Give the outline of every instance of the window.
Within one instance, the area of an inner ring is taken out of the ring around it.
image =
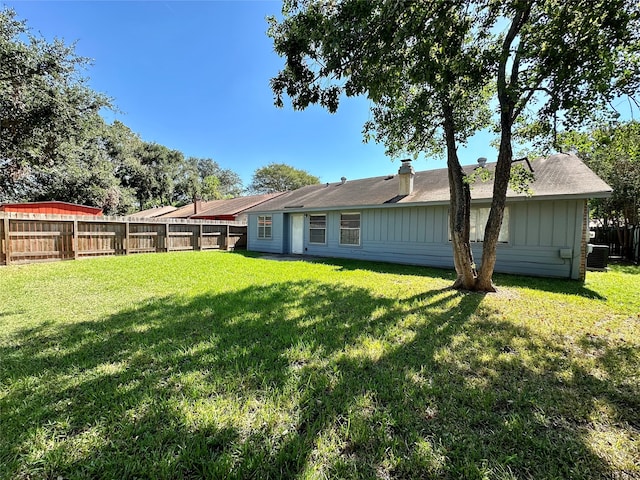
[[[326,214],[320,215],[309,215],[309,242],[316,244],[326,244]]]
[[[272,239],[272,215],[259,215],[258,218],[258,239]]]
[[[342,245],[360,245],[360,213],[342,213],[340,221],[340,238],[339,243]]]
[[[470,242],[482,242],[484,238],[486,224],[489,216],[490,208],[472,208],[470,214]],[[499,233],[498,241],[504,243],[508,242],[509,238],[509,211],[508,207],[505,207],[503,220],[500,232]]]

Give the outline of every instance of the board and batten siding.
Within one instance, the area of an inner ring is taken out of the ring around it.
[[[447,268],[452,268],[451,251],[447,236],[447,208],[443,206],[429,207],[382,208],[366,209],[347,209],[339,211],[316,212],[327,214],[327,242],[323,245],[308,243],[308,217],[305,218],[305,239],[304,246],[306,254],[342,258],[350,258],[375,261],[436,266]],[[340,215],[344,212],[360,212],[360,246],[343,245],[339,244],[340,226]]]
[[[448,205],[430,206],[399,206],[379,208],[353,208],[331,211],[314,211],[313,214],[327,214],[326,244],[309,243],[309,212],[305,212],[304,233],[304,253],[316,256],[359,259],[447,268],[454,268],[452,250],[448,232]],[[509,203],[509,243],[498,244],[495,272],[579,279],[579,272],[585,200],[542,200],[529,199]],[[271,253],[289,253],[290,227],[287,214],[273,212],[273,235],[271,240],[257,240],[257,213],[249,216],[249,250]],[[339,245],[340,214],[345,212],[358,212],[361,216],[361,240],[359,246]],[[473,242],[472,248],[477,264],[481,261],[482,242]],[[571,249],[571,258],[561,258],[560,249]]]
[[[524,201],[510,203],[510,243],[499,250],[496,265],[496,272],[513,273],[549,277],[555,277],[579,279],[582,250],[582,243],[587,241],[583,236],[585,199],[536,201],[531,198]],[[570,258],[562,258],[560,250],[570,250]],[[480,255],[481,245],[474,247],[474,253]]]
[[[272,239],[258,239],[258,214],[250,214],[248,217],[247,230],[248,234],[247,243],[247,250],[277,254],[288,253],[284,248],[288,248],[286,244],[286,239],[284,233],[284,214],[275,212],[277,213],[267,213],[259,215],[272,215]]]

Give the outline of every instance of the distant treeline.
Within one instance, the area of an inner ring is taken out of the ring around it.
[[[74,48],[58,40],[50,42],[32,34],[24,21],[18,20],[15,11],[5,8],[0,11],[0,202],[36,201],[52,199],[102,207],[107,214],[122,214],[160,204],[177,204],[189,202],[196,196],[206,199],[224,198],[240,195],[243,191],[241,177],[231,170],[222,168],[213,160],[206,158],[187,158],[180,152],[155,143],[146,142],[119,121],[107,125],[100,113],[102,109],[113,109],[112,100],[90,88],[81,73],[88,65],[88,60],[76,55]]]

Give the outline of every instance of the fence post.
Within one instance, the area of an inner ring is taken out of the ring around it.
[[[130,232],[130,225],[129,221],[125,221],[125,233],[124,254],[127,255],[129,254]]]
[[[88,256],[110,255],[115,252],[119,254],[129,254],[136,251],[136,239],[140,236],[144,237],[144,233],[136,230],[132,225],[140,223],[126,221],[122,218],[91,218],[56,215],[24,214],[4,214],[0,215],[0,264],[27,263],[58,259],[78,259]],[[234,234],[231,230],[231,225],[218,222],[207,223],[202,221],[184,221],[179,224],[175,221],[165,221],[141,222],[145,225],[154,225],[155,238],[164,236],[164,242],[158,238],[155,251],[170,251],[185,249],[185,234],[178,233],[178,243],[172,240],[175,234],[172,230],[172,225],[179,225],[181,232],[186,232],[184,226],[189,225],[194,250],[202,250],[208,246],[209,232],[205,232],[205,226],[211,225],[216,227],[211,233],[212,239],[218,244],[226,239],[227,250]],[[24,237],[30,242],[20,242],[13,239],[16,235],[10,230],[18,221],[26,224]],[[116,243],[110,248],[108,239]],[[93,245],[92,240],[98,239],[97,245]]]
[[[10,230],[10,225],[9,218],[8,216],[4,218],[4,233],[5,255],[5,265],[9,265],[11,260],[11,253]]]
[[[73,250],[74,260],[78,260],[78,220],[74,218],[73,222],[72,231],[72,246]]]

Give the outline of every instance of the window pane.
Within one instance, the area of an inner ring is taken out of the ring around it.
[[[269,214],[269,216],[258,216],[258,238],[263,239],[267,238],[271,238],[271,232],[272,218]]]
[[[324,228],[326,225],[326,215],[310,215],[310,227],[313,228]]]
[[[310,237],[309,239],[310,243],[319,243],[324,244],[325,242],[325,234],[326,230],[324,229],[310,229]]]
[[[486,224],[490,210],[489,208],[472,208],[470,212],[470,242],[483,242]],[[502,225],[499,234],[498,241],[504,243],[508,243],[509,239],[509,208],[505,206]],[[448,238],[451,242],[451,233],[449,230]]]
[[[309,242],[311,243],[322,244],[326,243],[326,217],[325,213],[320,215],[309,215]]]
[[[476,223],[476,232],[475,241],[483,242],[484,238],[486,224],[489,216],[490,208],[477,208]],[[473,216],[473,209],[472,211],[472,218]]]
[[[498,240],[500,242],[508,242],[509,240],[509,209],[505,206],[503,220]]]
[[[477,241],[477,232],[476,223],[477,225],[476,216],[477,218],[476,212],[472,210],[470,214],[470,236],[469,241],[473,242]]]
[[[341,213],[340,230],[340,244],[347,245],[360,245],[360,213]]]
[[[340,234],[340,243],[342,244],[355,245],[359,245],[359,233],[360,233],[359,229],[341,229]]]
[[[341,228],[360,228],[360,213],[355,213],[353,214],[341,214]]]

